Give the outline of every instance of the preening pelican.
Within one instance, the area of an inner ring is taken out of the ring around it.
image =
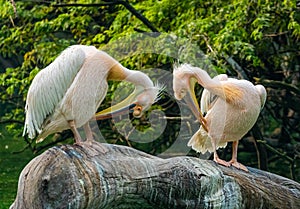
[[[202,125],[198,131],[193,136],[187,144],[198,152],[204,153],[208,151],[214,153],[214,161],[220,164],[228,167],[233,166],[243,170],[248,171],[248,169],[237,161],[237,150],[239,140],[253,127],[266,100],[266,89],[261,85],[254,86],[251,82],[244,80],[229,78],[224,74],[219,75],[211,79],[207,72],[199,68],[187,64],[183,64],[174,68],[173,75],[173,87],[175,98],[179,100],[183,99],[187,99],[190,108]],[[225,147],[228,142],[233,142],[232,149],[232,159],[228,162],[219,158],[216,150],[220,147]],[[204,89],[201,99],[201,112],[194,92],[194,86],[197,81]],[[205,117],[202,116],[205,112]]]
[[[134,116],[139,117],[156,99],[159,92],[159,88],[155,86],[147,75],[139,71],[128,70],[117,61],[106,53],[97,49],[93,46],[73,45],[64,50],[52,63],[36,75],[28,91],[25,109],[26,115],[24,130],[23,135],[28,134],[29,138],[33,139],[37,136],[36,142],[40,142],[50,134],[62,131],[68,129],[72,130],[76,143],[80,144],[82,141],[77,129],[83,126],[86,135],[87,141],[92,141],[93,137],[91,129],[89,125],[89,120],[93,118],[98,108],[106,95],[108,87],[107,80],[124,80],[135,84],[136,88],[134,92],[126,99],[122,102],[98,114],[98,118],[110,112],[112,113],[120,111],[127,107],[134,107]]]

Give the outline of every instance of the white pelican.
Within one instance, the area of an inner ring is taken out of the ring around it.
[[[37,136],[36,141],[40,142],[50,134],[63,131],[67,129],[71,129],[74,135],[75,141],[79,145],[82,141],[77,129],[83,125],[87,140],[90,142],[94,139],[89,124],[89,120],[93,118],[98,108],[106,95],[108,87],[107,80],[124,80],[135,84],[136,88],[134,92],[126,99],[122,102],[98,114],[97,114],[98,119],[109,112],[114,113],[120,111],[128,106],[132,107],[135,106],[134,115],[138,117],[153,103],[154,103],[159,92],[159,88],[155,87],[149,77],[144,73],[127,69],[117,61],[106,53],[97,49],[93,46],[73,45],[64,50],[52,63],[36,75],[28,91],[25,109],[26,115],[24,130],[23,135],[28,134],[29,138],[33,139]]]
[[[228,167],[233,166],[243,170],[248,171],[248,169],[237,161],[237,150],[239,140],[253,127],[266,100],[266,89],[261,85],[254,86],[251,82],[244,80],[240,80],[229,78],[224,74],[218,75],[212,80],[207,72],[199,68],[190,66],[186,63],[174,68],[173,75],[173,88],[176,99],[181,100],[182,98],[186,99],[190,108],[202,125],[198,131],[193,136],[187,144],[198,152],[204,153],[208,151],[214,153],[214,161],[220,164]],[[233,142],[232,155],[232,159],[228,162],[219,158],[216,150],[220,147],[225,147],[228,142]],[[207,114],[203,117],[194,93],[194,86],[197,81],[204,89],[201,99],[201,111]]]

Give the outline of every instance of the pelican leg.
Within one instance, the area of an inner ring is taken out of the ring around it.
[[[89,124],[89,122],[88,122],[83,126],[86,136],[87,140],[86,138],[87,145],[92,146],[92,145],[94,141],[93,133],[91,128]],[[108,151],[107,147],[100,143],[98,145],[102,153],[104,153],[108,152]]]
[[[212,139],[212,144],[214,152],[214,158],[213,160],[217,163],[224,166],[229,167],[230,165],[230,163],[223,160],[219,158],[216,150],[216,140]]]
[[[92,131],[90,127],[89,122],[87,122],[83,127],[86,135],[87,141],[87,142],[92,143],[93,141],[94,140]]]
[[[239,141],[234,141],[232,145],[232,158],[229,162],[231,165],[237,168],[245,171],[248,172],[248,169],[242,164],[237,161],[237,153],[238,145]]]
[[[69,126],[73,133],[75,141],[75,144],[81,144],[82,140],[80,135],[76,127],[74,120],[69,120],[71,121],[68,121]]]

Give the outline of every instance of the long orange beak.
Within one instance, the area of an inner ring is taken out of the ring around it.
[[[114,105],[95,114],[96,121],[97,120],[101,120],[111,118],[115,116],[127,114],[133,112],[133,115],[136,117],[140,115],[138,114],[142,114],[142,107],[135,102],[137,102],[136,99],[138,95],[142,92],[142,89],[138,88],[136,88],[129,96],[120,102]]]
[[[194,92],[195,83],[197,82],[195,78],[191,78],[190,80],[190,84],[188,93],[187,94],[184,98],[184,99],[191,110],[192,112],[203,127],[206,132],[208,132],[208,130],[205,118],[204,118],[200,109],[199,106],[198,102],[196,98],[195,91]]]
[[[112,118],[117,116],[124,115],[129,113],[133,113],[136,106],[137,106],[134,102],[133,104],[131,104],[122,108],[118,109],[114,111],[112,111],[112,108],[111,107],[104,110],[100,112],[96,113],[95,118],[97,120],[102,120]],[[109,112],[107,111],[111,111],[113,112]]]

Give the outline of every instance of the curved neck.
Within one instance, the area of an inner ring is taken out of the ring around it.
[[[115,80],[120,81],[124,80],[132,83],[136,85],[137,86],[141,86],[145,88],[146,89],[152,87],[153,87],[153,83],[149,77],[145,74],[139,71],[130,70],[124,67],[120,64],[119,63],[115,65],[109,70],[107,80]]]
[[[224,83],[220,82],[220,80],[216,79],[211,79],[207,72],[201,69],[195,67],[194,71],[194,75],[196,78],[199,84],[209,91],[213,94],[223,99],[227,102],[235,105],[239,103],[242,99],[244,95],[243,90],[239,86],[232,82],[226,80]]]
[[[209,76],[207,72],[199,68],[194,67],[193,69],[193,73],[192,76],[194,76],[197,80],[198,83],[205,88],[209,88],[208,89],[212,86],[218,85],[218,82],[216,82]]]

